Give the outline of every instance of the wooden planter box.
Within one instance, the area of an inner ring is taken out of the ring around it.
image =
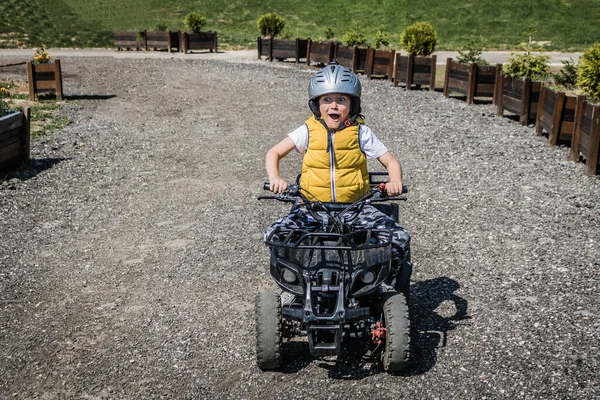
[[[365,73],[368,79],[372,79],[372,75],[377,75],[382,76],[391,81],[393,79],[395,55],[396,54],[395,50],[377,50],[374,48],[369,48],[367,52]]]
[[[308,39],[302,39],[298,38],[294,40],[290,39],[284,39],[264,38],[258,37],[258,57],[259,59],[264,56],[268,57],[269,62],[274,60],[272,59],[277,59],[278,61],[282,61],[286,59],[295,59],[295,63],[299,63],[301,59],[306,59],[307,55]]]
[[[307,45],[306,65],[311,65],[311,63],[322,64],[328,65],[333,59],[334,57],[335,43],[331,42],[314,42],[308,38]]]
[[[404,83],[406,90],[411,90],[413,85],[416,85],[418,89],[423,85],[427,85],[430,91],[435,91],[436,62],[437,58],[436,55],[428,56],[416,56],[412,55],[402,56],[399,52],[396,55],[396,61],[394,81],[394,86],[398,86],[399,83]]]
[[[114,47],[119,51],[124,50],[122,49],[129,50],[133,49],[138,50],[145,48],[145,44],[141,41],[139,41],[136,32],[113,32],[114,38]]]
[[[30,153],[30,108],[27,107],[19,112],[12,112],[0,117],[0,171],[10,170],[16,168],[23,168],[29,163]]]
[[[466,96],[466,100],[467,104],[472,104],[475,97],[479,97],[492,98],[493,105],[495,103],[496,83],[496,79],[502,67],[502,64],[491,66],[478,65],[474,63],[465,64],[457,62],[451,58],[447,58],[443,93],[445,97],[449,96],[450,92],[456,92]]]
[[[536,121],[542,84],[542,81],[533,81],[528,78],[523,79],[511,77],[507,75],[502,74],[497,79],[497,91],[496,95],[497,115],[502,117],[505,110],[517,114],[522,125],[527,125]]]
[[[541,136],[544,131],[548,132],[549,145],[556,145],[559,141],[565,143],[571,144],[575,132],[577,105],[582,102],[585,96],[568,95],[564,92],[560,91],[555,91],[547,87],[543,86],[541,92],[536,121],[536,135]],[[578,97],[582,98],[578,103]]]
[[[216,31],[210,31],[206,32],[192,32],[194,33],[181,32],[179,33],[180,41],[180,45],[184,54],[186,54],[191,51],[200,50],[208,50],[217,53],[218,51],[218,35]]]
[[[172,52],[173,48],[176,48],[178,52],[180,49],[180,32],[162,31],[144,31],[144,47],[147,52],[150,49],[158,50],[165,49],[169,52]]]
[[[335,47],[335,52],[334,57],[339,64],[349,69],[353,72],[356,73],[358,66],[359,50],[358,46],[345,46],[337,43]]]
[[[44,93],[55,93],[58,100],[63,100],[63,94],[61,64],[59,59],[57,59],[52,63],[35,64],[31,61],[27,62],[27,68],[29,91],[29,100],[34,101],[37,95]]]
[[[576,117],[576,125],[571,148],[570,160],[575,161],[579,161],[579,153],[586,159],[587,166],[586,171],[588,175],[594,175],[598,174],[600,163],[600,104],[593,105],[584,100],[582,96],[578,96],[578,101]]]

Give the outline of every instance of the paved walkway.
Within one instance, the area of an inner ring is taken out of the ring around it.
[[[204,52],[198,52],[186,54],[176,52],[170,53],[163,51],[117,51],[113,49],[55,49],[49,48],[48,51],[54,57],[69,57],[73,56],[94,57],[137,58],[189,58],[212,59],[237,60],[244,60],[248,61],[258,59],[257,50],[250,50],[220,51],[216,53]],[[36,49],[0,49],[0,65],[2,65],[2,56],[23,56],[24,60],[31,59]],[[571,59],[577,61],[581,53],[543,52],[543,54],[550,55],[550,59],[551,65],[561,65],[561,61]],[[482,56],[491,63],[504,63],[511,53],[504,51],[493,51],[491,52],[484,52]],[[459,52],[449,52],[442,51],[433,53],[437,55],[438,64],[445,64],[448,57],[456,57]]]

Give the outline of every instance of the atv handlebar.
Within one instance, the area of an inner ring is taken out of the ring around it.
[[[300,187],[296,184],[290,184],[286,190],[287,193],[292,196],[298,196]],[[385,193],[385,182],[381,182],[373,189],[372,187],[372,191],[378,191],[381,193]],[[266,181],[263,185],[263,190],[270,191],[270,182]],[[401,194],[408,194],[408,188],[404,183],[402,186],[402,190]]]

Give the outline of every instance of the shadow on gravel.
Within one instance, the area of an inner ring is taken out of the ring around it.
[[[52,167],[62,161],[67,160],[67,158],[45,158],[43,159],[31,159],[27,168],[19,170],[14,170],[0,173],[0,184],[4,181],[8,182],[16,178],[19,181],[25,181]]]
[[[411,324],[411,339],[410,360],[407,370],[393,375],[404,376],[412,376],[421,375],[432,369],[437,361],[437,349],[447,345],[447,332],[455,329],[459,326],[458,322],[470,319],[468,312],[468,302],[455,293],[460,287],[459,282],[447,277],[440,277],[435,279],[414,283],[411,287],[410,314]],[[357,380],[384,372],[378,360],[380,355],[380,349],[373,349],[369,341],[356,339],[345,339],[343,353],[337,357],[330,357],[316,360],[310,355],[307,342],[295,342],[285,343],[285,366],[282,372],[290,374],[296,373],[303,369],[313,362],[317,361],[320,368],[328,369],[329,378],[344,380]],[[440,313],[453,315],[443,317]]]
[[[432,369],[437,361],[437,349],[447,345],[447,332],[456,329],[459,321],[464,321],[471,318],[468,314],[468,301],[454,293],[460,288],[460,284],[453,279],[446,277],[441,277],[434,279],[415,283],[411,287],[410,315],[411,319],[411,355],[408,369],[402,375],[408,376],[421,375]],[[446,314],[454,314],[449,316],[441,316],[439,312]]]
[[[65,99],[70,100],[107,100],[116,97],[116,95],[110,94],[108,95],[69,95],[65,96]]]

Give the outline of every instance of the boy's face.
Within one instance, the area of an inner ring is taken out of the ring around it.
[[[322,118],[330,129],[338,129],[343,122],[347,119],[350,111],[350,97],[344,94],[336,93],[332,93],[330,94],[325,94],[319,98],[319,107]]]

